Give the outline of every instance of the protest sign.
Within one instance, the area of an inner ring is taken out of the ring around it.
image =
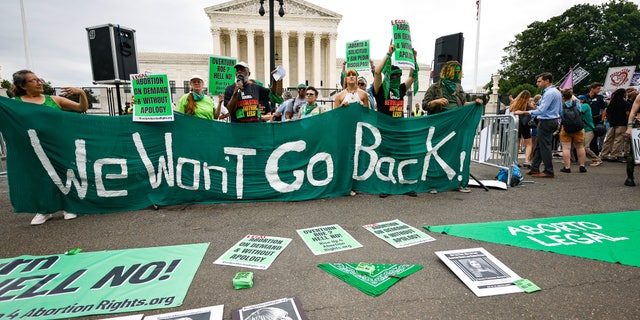
[[[395,64],[402,66],[406,66],[412,69],[415,69],[415,59],[413,51],[413,47],[411,39],[410,27],[408,22],[404,20],[392,20],[393,40],[393,44],[395,48],[394,55],[395,60]]]
[[[633,64],[632,66],[610,67],[608,70],[606,78],[604,83],[603,90],[606,92],[612,92],[620,88],[626,89],[627,87],[631,86],[631,82],[636,68]]]
[[[166,74],[130,74],[131,84],[134,98],[133,121],[142,122],[174,121],[171,97],[168,78]]]
[[[308,320],[306,315],[298,298],[294,296],[295,297],[284,298],[253,305],[243,307],[232,311],[232,320],[247,320],[270,319]]]
[[[522,288],[518,287],[514,282],[522,278],[483,248],[468,249],[441,251],[434,252],[463,282],[473,292],[480,297],[503,294],[525,292]]]
[[[426,242],[435,241],[436,239],[397,219],[396,220],[381,222],[362,226],[366,229],[374,234],[374,235],[390,244],[396,248],[402,248]]]
[[[640,231],[637,227],[640,223],[640,211],[594,214],[578,216],[566,216],[540,219],[518,220],[453,225],[425,226],[428,231],[445,233],[449,235],[556,253],[640,267],[640,256],[635,253],[640,245]]]
[[[371,70],[370,51],[369,40],[360,41],[355,41],[351,42],[347,42],[346,47],[346,61],[345,70],[353,69],[358,71],[367,70]]]
[[[288,238],[284,238],[256,235],[247,235],[216,260],[214,264],[237,266],[265,270],[270,266],[277,257],[288,245],[292,240]]]
[[[0,260],[0,319],[48,319],[67,318],[100,314],[131,312],[143,310],[176,307],[181,305],[192,280],[209,245],[208,243],[197,244],[91,252],[83,252],[73,255],[56,254],[45,256],[22,256]]]
[[[362,245],[357,241],[347,232],[343,228],[336,224],[330,225],[296,230],[305,243],[314,254],[318,255],[335,252],[348,250],[362,247]]]
[[[224,94],[226,87],[235,83],[235,68],[236,60],[235,58],[216,56],[209,56],[209,81],[208,92],[213,95]]]

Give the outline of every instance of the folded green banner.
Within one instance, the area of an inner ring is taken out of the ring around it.
[[[575,216],[566,216],[540,219],[518,220],[465,224],[433,226],[423,226],[427,230],[455,236],[514,246],[550,252],[591,259],[640,267],[640,257],[637,253],[640,246],[640,211],[594,214]]]
[[[103,314],[119,313],[162,308],[172,308],[182,305],[184,298],[209,244],[197,244],[91,252],[83,252],[73,255],[60,254],[44,256],[23,256],[5,259],[0,259],[0,319],[58,319]]]
[[[385,292],[402,278],[406,277],[424,268],[420,265],[386,264],[367,264],[375,266],[375,270],[369,275],[357,271],[359,263],[332,263],[330,264],[319,264],[318,267],[330,274],[355,287],[365,293],[372,296],[379,296]]]
[[[216,203],[242,201],[296,201],[347,195],[353,188],[362,192],[400,194],[410,191],[424,192],[453,190],[468,183],[471,148],[483,107],[469,106],[433,116],[402,119],[395,119],[355,104],[306,119],[281,123],[222,123],[175,113],[173,122],[137,123],[129,116],[108,117],[56,111],[50,108],[0,97],[0,128],[7,144],[7,168],[11,202],[16,212],[47,213],[63,210],[76,213],[101,213],[141,209],[153,205],[169,205],[189,203]]]

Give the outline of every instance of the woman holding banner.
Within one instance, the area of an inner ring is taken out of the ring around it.
[[[13,95],[15,100],[46,106],[54,109],[81,113],[86,111],[88,107],[88,100],[85,92],[82,88],[70,87],[62,88],[62,96],[51,96],[44,93],[44,81],[30,70],[21,70],[13,73],[13,84],[10,90]],[[39,225],[44,223],[54,215],[50,214],[43,214],[37,213],[31,221],[31,225]],[[78,215],[64,211],[63,214],[65,220],[75,219]],[[75,102],[65,97],[78,94],[79,98],[79,102]]]
[[[182,96],[179,101],[177,107],[177,111],[189,115],[195,116],[201,118],[212,120],[218,119],[220,115],[220,108],[216,108],[213,99],[205,94],[203,91],[204,85],[204,79],[200,76],[196,74],[191,77],[189,83],[191,88],[190,92]]]

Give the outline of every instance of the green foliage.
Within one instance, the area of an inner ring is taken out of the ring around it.
[[[12,83],[8,80],[5,79],[1,81],[0,86],[1,87],[7,89],[9,89],[11,87]]]
[[[503,57],[501,62],[504,68],[498,71],[505,81],[500,87],[502,93],[515,92],[517,87],[523,84],[534,84],[536,75],[545,72],[551,72],[554,76],[554,81],[558,82],[569,70],[569,68],[578,65],[591,74],[574,87],[575,92],[586,92],[589,84],[595,81],[603,82],[609,67],[629,65],[636,65],[640,63],[640,12],[637,4],[624,0],[611,0],[610,2],[600,5],[579,4],[572,7],[559,16],[553,17],[545,22],[534,21],[504,49],[507,55]]]
[[[518,94],[524,90],[528,90],[531,94],[531,96],[533,96],[537,94],[541,94],[542,90],[538,88],[534,85],[529,83],[524,83],[512,88],[507,93],[515,98]]]

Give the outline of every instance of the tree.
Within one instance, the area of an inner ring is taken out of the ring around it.
[[[585,92],[590,83],[595,81],[603,82],[609,67],[629,65],[637,65],[640,61],[640,12],[637,5],[626,0],[613,0],[601,5],[578,4],[572,7],[559,16],[553,17],[545,22],[534,21],[504,49],[507,55],[503,57],[501,63],[504,68],[498,71],[505,82],[500,84],[501,93],[510,93],[518,86],[526,83],[533,84],[537,74],[548,71],[554,75],[554,80],[558,81],[568,72],[570,67],[579,65],[591,74],[573,89],[577,92]]]

